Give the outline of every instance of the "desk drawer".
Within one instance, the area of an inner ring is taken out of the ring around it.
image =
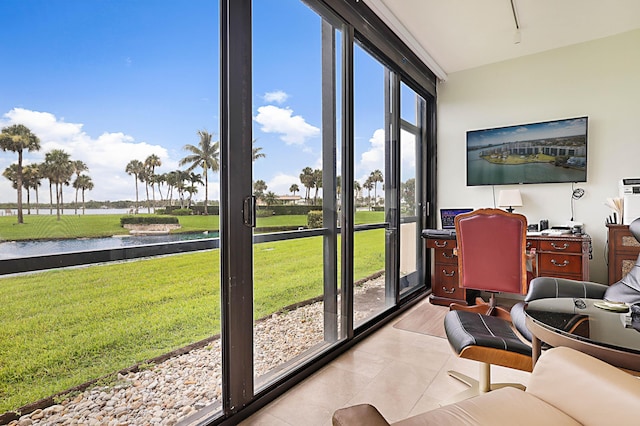
[[[547,251],[563,253],[582,253],[582,243],[579,241],[574,241],[558,240],[556,241],[540,241],[538,251]]]
[[[545,276],[570,275],[577,275],[581,276],[582,270],[582,257],[578,255],[571,255],[559,253],[538,253],[538,276]]]
[[[458,278],[457,267],[453,267],[446,265],[436,265],[436,270],[434,271],[436,278],[432,290],[434,295],[442,298],[453,299],[457,299],[463,301],[465,300],[465,291],[458,286]]]
[[[453,253],[453,249],[434,249],[434,260],[436,264],[445,264],[449,265],[452,264],[457,264],[457,257]]]
[[[427,248],[436,249],[454,249],[456,246],[456,240],[454,239],[433,239],[429,238],[431,239],[427,239]]]

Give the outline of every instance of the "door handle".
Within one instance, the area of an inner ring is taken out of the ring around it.
[[[256,227],[256,196],[249,196],[244,199],[243,208],[243,221],[245,226],[252,228]]]

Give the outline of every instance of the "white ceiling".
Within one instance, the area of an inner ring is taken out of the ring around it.
[[[516,28],[510,0],[362,0],[381,18],[427,63],[441,79],[446,79],[446,74],[514,58],[609,36],[640,28],[640,0],[513,0],[520,27],[520,43],[514,43]]]

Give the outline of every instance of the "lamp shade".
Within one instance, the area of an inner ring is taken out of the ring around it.
[[[514,207],[518,207],[523,205],[522,202],[521,194],[519,189],[512,190],[500,190],[499,194],[498,203],[498,207],[508,207],[508,211],[512,212]]]

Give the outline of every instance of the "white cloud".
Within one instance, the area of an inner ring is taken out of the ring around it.
[[[85,195],[87,199],[102,200],[135,200],[135,188],[133,178],[125,173],[126,164],[133,159],[143,160],[151,154],[158,154],[163,164],[162,169],[172,170],[177,166],[176,162],[170,159],[167,150],[163,147],[142,142],[136,142],[133,137],[122,133],[105,133],[95,138],[82,131],[83,124],[67,123],[50,113],[33,111],[20,108],[15,108],[4,115],[0,122],[1,127],[13,124],[23,124],[40,138],[41,148],[39,152],[25,153],[25,164],[43,161],[45,154],[53,149],[62,149],[69,154],[73,160],[83,160],[89,168],[88,172],[94,183],[94,189]],[[15,200],[15,190],[5,191],[8,181],[0,179],[1,198],[3,202]],[[17,159],[13,153],[0,153],[2,170],[9,164]],[[65,187],[65,199],[71,200],[73,189]],[[40,199],[41,203],[48,201],[48,193],[47,200]]]
[[[293,111],[289,108],[282,108],[271,105],[258,107],[258,113],[254,120],[262,125],[261,130],[266,133],[276,133],[281,134],[280,138],[286,143],[290,145],[303,145],[307,139],[315,137],[320,134],[320,129],[307,123],[301,115],[293,116]]]
[[[279,90],[276,91],[264,93],[266,94],[263,97],[264,101],[270,103],[274,103],[281,104],[285,102],[288,98],[288,94],[283,91]]]
[[[376,129],[369,141],[371,145],[370,149],[362,153],[360,158],[360,162],[357,167],[357,171],[360,177],[356,179],[362,184],[370,176],[371,172],[377,169],[384,172],[385,138],[385,134],[383,129]],[[401,130],[401,167],[402,179],[406,179],[409,177],[415,177],[415,136],[405,130]]]
[[[291,193],[289,190],[292,184],[297,184],[302,190],[303,186],[300,182],[299,176],[288,175],[283,173],[278,173],[272,178],[267,182],[267,191],[271,191],[278,195],[290,195]],[[298,192],[297,195],[301,195]]]
[[[404,130],[401,130],[401,180],[405,181],[410,178],[415,178],[416,146],[416,136]]]
[[[361,177],[358,179],[362,184],[368,178],[371,172],[377,169],[384,170],[384,156],[385,134],[384,129],[378,129],[374,131],[373,136],[368,140],[371,144],[371,148],[361,154],[360,162],[357,168],[358,173]]]

